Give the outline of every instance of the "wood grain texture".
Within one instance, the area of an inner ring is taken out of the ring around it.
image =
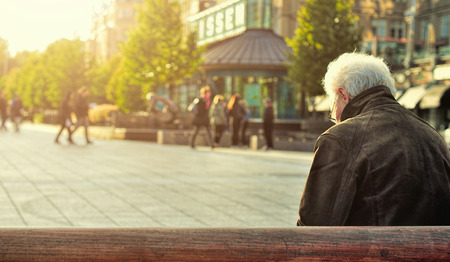
[[[302,227],[298,228],[125,228],[115,229],[103,228],[99,229],[77,228],[62,229],[54,228],[0,228],[0,261],[6,261],[268,261],[343,260],[348,261],[363,260],[367,261],[394,260],[408,261],[417,260],[450,261],[450,227]]]

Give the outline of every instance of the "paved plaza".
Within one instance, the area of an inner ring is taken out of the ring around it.
[[[295,226],[299,202],[305,181],[312,159],[312,153],[280,151],[254,151],[247,149],[218,148],[212,151],[206,146],[193,150],[186,146],[170,145],[159,145],[155,143],[120,140],[93,139],[94,145],[85,145],[83,137],[77,134],[74,139],[77,145],[68,145],[65,133],[61,138],[61,145],[52,143],[58,128],[54,126],[24,123],[19,134],[11,131],[0,133],[0,227],[291,227]]]

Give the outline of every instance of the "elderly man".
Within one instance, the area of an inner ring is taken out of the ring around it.
[[[398,104],[394,97],[394,81],[387,66],[381,59],[362,54],[352,53],[345,53],[329,64],[323,83],[326,91],[332,97],[331,116],[338,123],[326,131],[316,141],[314,158],[301,200],[297,225],[308,226],[390,226],[425,225],[450,225],[450,157],[448,148],[438,133],[424,121]]]

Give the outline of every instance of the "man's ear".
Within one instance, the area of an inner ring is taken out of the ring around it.
[[[339,87],[337,91],[338,91],[338,95],[341,96],[344,102],[347,103],[350,101],[350,98],[347,91],[344,89],[345,88]]]

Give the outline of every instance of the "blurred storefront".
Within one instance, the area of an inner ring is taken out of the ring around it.
[[[405,19],[408,23],[408,46],[405,61],[405,69],[397,70],[394,74],[396,81],[397,87],[403,94],[399,97],[399,102],[409,109],[412,110],[437,130],[440,132],[449,127],[450,121],[450,36],[449,31],[450,1],[446,0],[427,1],[423,0],[407,0],[408,7],[405,13]]]
[[[284,80],[286,73],[286,68],[284,64],[287,60],[286,56],[288,49],[283,39],[275,34],[271,30],[259,29],[247,29],[243,34],[223,41],[210,46],[205,55],[206,60],[202,66],[209,81],[213,89],[213,93],[222,94],[229,98],[232,94],[237,93],[246,101],[251,112],[251,117],[260,118],[263,113],[263,99],[268,96],[274,100],[278,119],[292,119],[296,118],[295,106],[295,89]]]
[[[264,110],[263,98],[269,97],[273,100],[277,124],[290,123],[299,128],[298,99],[295,89],[285,79],[287,72],[287,56],[289,49],[284,40],[284,36],[279,34],[283,27],[280,17],[290,11],[294,17],[288,21],[290,25],[295,24],[296,12],[303,1],[243,0],[230,0],[226,1],[208,1],[209,8],[200,8],[198,12],[191,15],[186,18],[190,28],[196,30],[199,44],[207,47],[201,67],[201,72],[189,79],[185,79],[182,84],[168,88],[164,87],[157,88],[156,93],[170,96],[180,107],[180,111],[186,111],[190,102],[199,95],[199,89],[204,85],[211,85],[212,95],[221,94],[228,100],[235,93],[239,94],[247,103],[251,114],[251,122],[260,124]],[[284,9],[293,5],[296,7],[286,10]]]

